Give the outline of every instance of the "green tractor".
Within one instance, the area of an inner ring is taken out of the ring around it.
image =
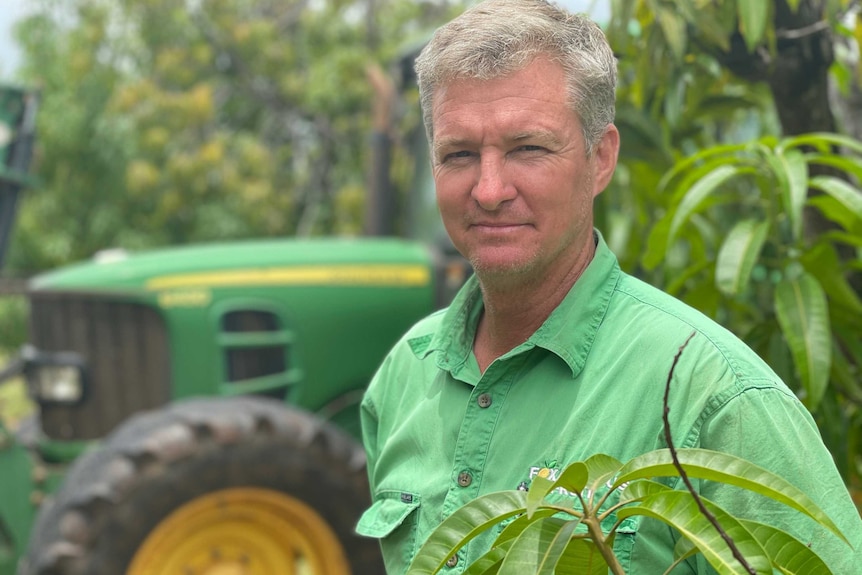
[[[104,252],[88,261],[33,278],[29,283],[30,341],[0,374],[3,381],[22,373],[37,408],[36,416],[13,432],[0,424],[0,575],[371,575],[383,572],[377,541],[356,536],[353,529],[369,498],[363,450],[359,441],[358,406],[364,388],[388,349],[415,320],[446,304],[470,270],[450,248],[427,241],[372,237],[356,239],[289,239],[190,246],[146,253]],[[4,149],[3,202],[20,192],[32,143],[32,108],[24,91],[5,91],[0,125],[13,135]],[[386,182],[386,140],[381,135],[377,165],[377,181]],[[391,201],[384,197],[375,202],[379,225],[392,218],[378,216]],[[15,211],[10,199],[2,219],[7,234]],[[412,195],[433,207],[427,184]]]

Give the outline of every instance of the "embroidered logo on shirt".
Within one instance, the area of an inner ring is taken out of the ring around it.
[[[558,459],[545,460],[541,465],[529,467],[528,478],[522,481],[518,484],[517,489],[521,491],[528,491],[533,478],[538,476],[551,481],[557,481],[562,470],[558,465]],[[575,497],[575,494],[562,488],[557,488],[552,492],[564,496]]]
[[[558,459],[553,459],[549,460],[545,460],[542,465],[530,466],[527,479],[523,480],[517,485],[516,489],[522,491],[529,491],[533,478],[538,476],[554,482],[558,480],[563,470],[563,466],[558,466]],[[561,487],[558,487],[549,493],[569,498],[577,498],[577,494]],[[602,493],[611,487],[612,480],[608,480],[605,485],[600,486],[597,492]],[[589,488],[585,488],[581,494],[583,497],[588,498],[592,496],[592,492]]]
[[[545,461],[542,467],[538,469],[538,471],[534,473],[532,467],[531,470],[530,479],[537,476],[551,480],[556,482],[556,477],[559,473],[560,469],[557,469],[557,460],[554,459],[550,461]]]

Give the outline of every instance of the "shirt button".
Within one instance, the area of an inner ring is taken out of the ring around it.
[[[477,404],[478,402],[479,407],[484,409],[489,407],[492,403],[492,399],[491,395],[487,393],[482,393],[484,394],[479,395],[477,399]]]
[[[472,482],[472,476],[467,472],[461,472],[458,477],[458,484],[462,487],[468,487]]]
[[[459,560],[457,555],[452,555],[446,562],[446,566],[450,568],[457,566]]]

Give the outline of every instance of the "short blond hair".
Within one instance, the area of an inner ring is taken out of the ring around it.
[[[587,150],[590,154],[615,116],[616,60],[602,30],[589,18],[571,13],[544,0],[485,0],[438,29],[415,63],[425,127],[429,141],[433,142],[432,107],[434,93],[438,87],[456,79],[464,78],[486,80],[501,77],[523,69],[539,55],[546,55],[563,67],[567,80],[569,100],[582,125]]]

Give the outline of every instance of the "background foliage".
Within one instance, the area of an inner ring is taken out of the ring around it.
[[[43,187],[30,194],[20,217],[10,268],[26,272],[50,268],[110,247],[141,248],[215,239],[297,234],[358,233],[361,225],[372,94],[365,70],[371,63],[391,63],[407,42],[450,14],[448,4],[395,1],[218,0],[205,2],[162,0],[42,0],[39,9],[16,29],[25,54],[24,81],[41,88],[38,171]]]
[[[610,230],[610,243],[627,269],[693,305],[744,338],[798,393],[814,415],[844,477],[851,485],[860,486],[862,423],[862,322],[862,264],[862,193],[859,188],[859,142],[835,134],[859,137],[859,38],[858,3],[850,0],[699,1],[615,0],[608,32],[620,60],[619,124],[623,136],[622,166],[614,189],[607,194],[601,227]]]
[[[16,32],[26,58],[21,80],[42,90],[36,172],[42,185],[29,193],[23,205],[9,262],[12,273],[25,275],[76,260],[113,246],[135,249],[199,241],[273,235],[356,234],[361,230],[373,93],[366,74],[369,65],[390,66],[404,50],[425,38],[428,30],[463,8],[467,1],[357,0],[118,0],[44,0]],[[862,173],[852,142],[824,136],[803,141],[792,137],[810,133],[860,136],[857,2],[853,0],[613,0],[606,29],[619,61],[618,118],[623,146],[617,177],[598,204],[597,223],[627,270],[689,302],[744,338],[798,391],[813,412],[846,480],[859,485],[862,415],[860,299],[862,275],[858,179]],[[409,193],[410,155],[403,141],[395,148],[392,178],[402,197]],[[411,95],[395,110],[402,135],[417,125],[415,99]]]

